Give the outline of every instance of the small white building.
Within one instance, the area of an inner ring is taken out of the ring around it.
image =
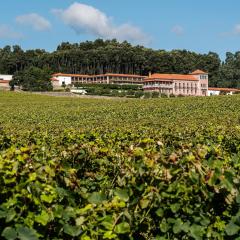
[[[5,90],[10,88],[9,83],[12,79],[13,77],[13,75],[8,75],[0,74],[0,89],[5,89]]]
[[[58,74],[53,74],[52,79],[51,78],[52,82],[55,82],[56,86],[57,84],[59,88],[60,87],[63,85],[67,86],[72,84],[72,75],[68,74],[56,73]],[[53,84],[54,86],[54,83]]]
[[[4,80],[8,81],[12,80],[13,76],[14,75],[4,75],[0,74],[0,80]]]
[[[229,88],[219,88],[209,87],[208,90],[208,96],[221,95],[232,95],[232,94],[240,92],[240,90],[239,89]]]

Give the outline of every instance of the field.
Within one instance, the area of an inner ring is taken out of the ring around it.
[[[0,92],[0,231],[1,239],[18,239],[23,240],[34,239],[79,239],[83,240],[102,239],[162,240],[167,239],[240,239],[240,191],[240,95],[212,97],[194,97],[165,99],[116,99],[112,100],[63,98],[17,93]]]

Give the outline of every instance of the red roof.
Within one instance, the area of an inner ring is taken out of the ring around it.
[[[192,75],[175,74],[152,74],[151,76],[145,79],[145,81],[155,81],[160,79],[165,81],[166,80],[176,80],[193,81],[198,81],[197,77],[196,77]]]
[[[230,92],[240,92],[240,89],[228,88],[221,88],[210,87],[207,89],[211,91],[215,91]]]
[[[189,73],[192,75],[196,75],[207,74],[207,73],[203,71],[198,69],[198,70],[193,71],[195,72]]]
[[[52,81],[59,81],[59,80],[53,77],[54,78],[49,79]]]
[[[9,80],[0,80],[0,83],[9,83],[11,81]]]
[[[56,74],[51,75],[56,77],[61,76],[76,77],[89,77],[89,75],[76,74],[72,74],[58,73],[54,73]]]
[[[126,77],[133,77],[142,78],[146,78],[146,76],[139,75],[129,74],[117,74],[111,73],[102,74],[105,76],[111,76]]]
[[[146,76],[137,75],[129,74],[118,74],[110,73],[95,75],[90,75],[76,74],[72,74],[58,73],[54,73],[56,74],[51,75],[55,77],[62,76],[77,77],[94,77],[107,76],[111,76],[116,77],[114,76],[121,77],[131,77],[142,78],[146,78]]]

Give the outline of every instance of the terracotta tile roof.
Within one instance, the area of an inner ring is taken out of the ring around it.
[[[56,73],[51,76],[59,77],[58,76],[75,77],[89,77],[89,75],[77,74],[70,74],[60,73]]]
[[[130,74],[119,74],[111,73],[107,73],[102,75],[108,76],[112,76],[115,77],[113,76],[124,77],[133,77],[142,78],[146,78],[147,76],[138,75]]]
[[[240,89],[228,88],[221,88],[209,87],[208,90],[213,91],[217,91],[228,92],[232,92],[230,91],[235,92],[240,92]]]
[[[195,72],[189,73],[192,75],[198,75],[203,74],[207,74],[207,73],[203,71],[198,69],[198,70],[193,71]]]
[[[4,80],[0,79],[0,83],[9,83],[11,81],[9,80]]]
[[[111,76],[116,77],[114,76],[121,77],[131,77],[142,78],[146,78],[147,76],[138,75],[128,74],[122,74],[108,73],[104,74],[92,75],[74,74],[70,74],[60,73],[56,73],[52,75],[52,76],[56,77],[61,76],[76,77],[98,77]]]
[[[54,78],[49,79],[52,81],[59,81],[59,80],[53,77]]]
[[[176,80],[193,81],[199,81],[196,76],[191,75],[175,74],[152,74],[151,76],[143,80],[146,81],[155,81],[159,79],[164,80],[164,81],[167,80]]]

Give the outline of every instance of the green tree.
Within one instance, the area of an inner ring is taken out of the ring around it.
[[[49,69],[45,69],[47,68],[42,69],[35,67],[30,67],[18,72],[13,76],[13,80],[11,81],[10,82],[10,86],[13,87],[16,85],[20,87],[22,90],[29,91],[49,91],[53,89],[50,79],[51,77],[51,72]]]

